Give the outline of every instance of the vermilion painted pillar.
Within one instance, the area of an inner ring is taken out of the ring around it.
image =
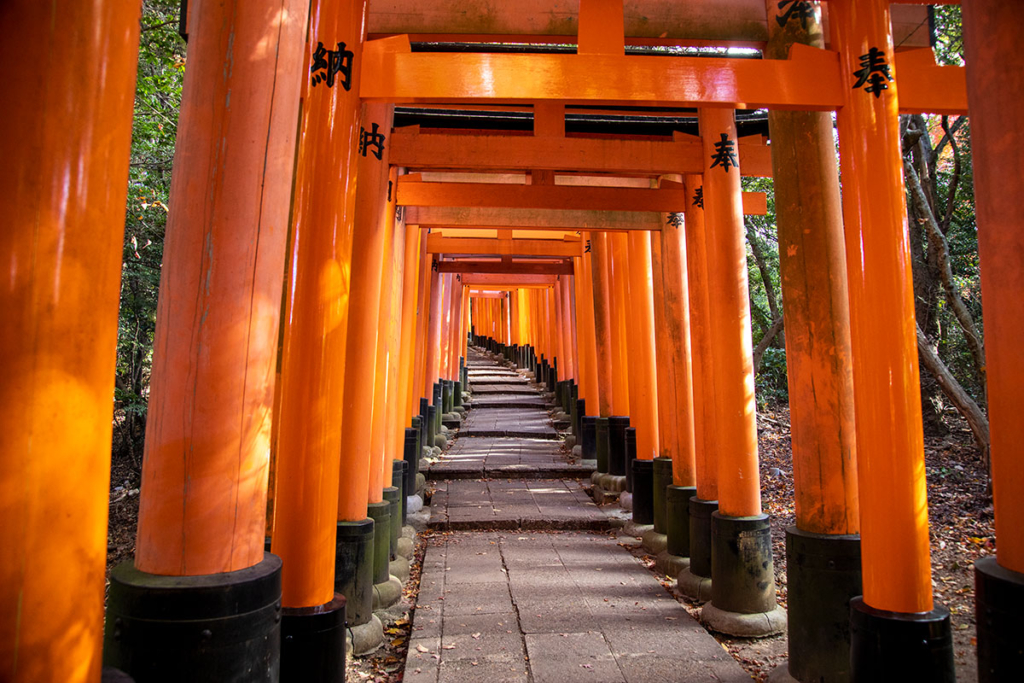
[[[840,1],[830,3],[832,46],[840,52],[840,70],[845,80],[847,103],[838,113],[850,300],[857,437],[863,583],[864,597],[851,602],[852,680],[867,680],[889,675],[953,681],[952,649],[942,651],[951,641],[948,610],[934,607],[932,598],[918,360],[899,125],[898,88],[888,2],[881,0]]]
[[[1020,605],[1024,591],[1024,534],[1019,524],[1024,515],[1024,468],[1020,467],[1024,428],[1019,418],[1017,393],[1024,382],[1024,362],[1018,346],[1024,332],[1024,273],[1019,265],[1024,262],[1024,236],[1020,233],[1022,180],[1018,173],[1006,173],[1021,161],[1022,130],[1015,115],[1024,83],[1024,72],[1016,56],[1021,32],[1019,3],[980,3],[975,0],[964,0],[962,12],[968,64],[967,75],[978,234],[985,313],[985,343],[989,416],[991,433],[991,460],[997,541],[997,556],[979,561],[976,566],[979,679],[986,682],[1011,679],[1024,668],[1020,648],[1019,612],[1003,608],[1008,603]]]
[[[399,394],[403,402],[400,422],[403,429],[411,426],[411,420],[418,407],[414,402],[418,397],[414,389],[414,377],[416,369],[417,327],[416,313],[419,304],[418,291],[421,262],[420,256],[422,231],[417,226],[406,226],[404,253],[403,285],[399,358]]]
[[[651,246],[651,255],[655,322],[654,326],[655,336],[656,371],[658,397],[659,449],[658,457],[671,459],[678,448],[675,420],[676,409],[675,390],[673,382],[674,368],[671,362],[671,349],[677,342],[677,338],[670,335],[667,325],[664,296],[662,241],[661,231],[651,231],[649,235]]]
[[[759,615],[750,619],[758,634],[775,633],[785,628],[785,615],[776,605],[769,518],[761,512],[750,317],[741,187],[734,112],[726,109],[701,109],[699,115],[705,165],[703,199],[708,227],[708,281],[711,301],[711,335],[713,347],[717,430],[714,441],[718,456],[719,511],[712,514],[712,602],[703,610],[702,618],[719,631],[736,634],[741,629],[733,625],[737,615]]]
[[[79,683],[100,681],[111,435],[111,416],[124,217],[139,29],[138,2],[50,3],[15,0],[0,7],[0,76],[7,104],[0,110],[0,175],[7,190],[0,199],[4,224],[0,229],[0,307],[4,314],[0,342],[6,369],[0,387],[0,509],[5,520],[0,529],[4,551],[0,566],[0,677],[9,682]]]
[[[631,393],[629,360],[631,351],[628,341],[628,330],[626,312],[628,305],[628,237],[621,233],[610,233],[607,238],[610,248],[610,283],[612,327],[611,332],[613,399],[613,414],[617,416],[629,416],[632,398]]]
[[[789,633],[789,673],[800,682],[845,678],[850,670],[848,601],[861,593],[855,426],[848,292],[840,190],[831,113],[774,111],[769,113],[784,315],[796,513],[796,525],[786,529]],[[803,18],[768,0],[770,42],[766,54],[773,59],[787,59],[793,43],[824,47],[819,8]]]
[[[567,351],[565,342],[566,322],[564,315],[562,297],[562,289],[559,281],[550,291],[551,293],[549,299],[554,301],[550,311],[554,333],[555,355],[558,360],[557,377],[560,382],[568,379],[568,370]]]
[[[437,381],[440,355],[441,329],[441,306],[443,293],[442,288],[443,280],[440,274],[434,267],[437,255],[433,255],[431,263],[425,264],[431,274],[428,287],[429,295],[428,325],[425,354],[424,396],[432,401],[433,384]]]
[[[427,383],[427,367],[430,325],[431,288],[435,273],[432,269],[432,255],[427,252],[427,232],[421,230],[419,269],[419,282],[417,292],[416,334],[415,363],[414,367],[412,413],[416,414],[419,404],[419,399],[428,398]]]
[[[161,280],[134,569],[126,564],[112,572],[104,658],[141,680],[156,675],[199,681],[231,678],[249,669],[245,657],[268,657],[268,666],[276,671],[278,627],[246,628],[249,613],[280,606],[280,559],[264,553],[267,484],[276,356],[300,95],[307,75],[302,68],[308,1],[241,3],[236,0],[209,7],[189,17],[188,73],[184,83]],[[183,623],[216,616],[224,620],[207,649],[199,650],[182,637]],[[213,580],[246,598],[218,603],[198,598]],[[237,59],[238,47],[264,45],[244,60]],[[160,585],[153,575],[183,577]],[[192,599],[194,609],[180,609]]]
[[[593,238],[591,233],[584,233],[585,254],[576,260],[577,266],[574,278],[575,287],[579,358],[580,362],[580,390],[581,398],[585,399],[588,415],[595,415],[599,413],[600,392],[597,375],[596,323],[594,310],[593,275]]]
[[[376,158],[375,146],[368,145],[358,157],[358,181],[356,197],[355,232],[352,255],[352,270],[346,356],[354,362],[346,362],[342,426],[343,442],[339,499],[339,521],[356,521],[366,518],[367,505],[370,501],[372,427],[374,402],[375,362],[379,331],[378,319],[381,299],[382,265],[387,246],[388,232],[392,225],[384,216],[389,174],[387,159],[387,140],[376,140],[383,145],[381,159]],[[366,138],[375,129],[380,136],[390,133],[394,108],[374,102],[363,106],[361,137]]]
[[[650,238],[645,231],[631,231],[628,235],[628,275],[630,281],[627,325],[636,332],[630,340],[636,342],[635,347],[631,344],[630,372],[636,376],[636,398],[630,400],[631,416],[637,429],[637,458],[641,460],[651,460],[659,455],[658,402],[655,339],[653,277]]]
[[[341,415],[355,202],[354,186],[360,110],[357,70],[347,90],[342,82],[314,84],[315,47],[311,45],[306,56],[309,78],[305,80],[296,169],[289,262],[291,266],[285,282],[285,304],[279,386],[280,401],[275,413],[274,529],[271,550],[282,559],[282,601],[285,611],[282,627],[287,644],[283,651],[282,669],[289,677],[303,671],[333,682],[344,675],[344,658],[334,651],[345,638],[345,604],[335,594],[338,492],[338,471],[341,453]],[[357,60],[361,54],[364,2],[338,3],[321,12],[318,0],[308,34],[333,46],[342,38]],[[309,630],[302,625],[316,621],[321,640],[314,639],[317,656],[292,655],[310,644]]]

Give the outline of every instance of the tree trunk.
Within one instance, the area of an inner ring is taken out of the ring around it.
[[[753,351],[753,363],[755,376],[759,371],[760,365],[765,352],[775,338],[783,330],[784,318],[780,314],[773,322],[771,326]]]
[[[917,335],[920,363],[934,378],[945,394],[967,421],[981,451],[984,461],[988,466],[990,445],[989,424],[987,417],[978,405],[962,387],[939,357],[918,324]]]

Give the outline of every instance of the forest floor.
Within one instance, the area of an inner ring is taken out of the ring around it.
[[[933,585],[937,602],[951,611],[958,682],[965,683],[976,681],[974,594],[973,564],[980,558],[995,552],[993,510],[985,466],[965,424],[955,416],[947,416],[950,435],[925,438],[925,458],[928,494]],[[759,414],[760,467],[763,509],[772,516],[775,571],[779,603],[786,606],[787,592],[785,528],[794,524],[792,461],[788,409],[768,409]],[[128,458],[116,458],[112,466],[107,570],[133,558],[138,512],[140,477],[139,465]],[[388,637],[383,648],[371,656],[348,661],[348,680],[396,683],[402,680],[411,619],[405,618],[388,625]],[[718,636],[720,642],[757,681],[765,681],[769,672],[787,658],[787,641],[784,635],[754,640]],[[411,580],[406,584],[405,597],[410,611],[414,610],[422,552],[436,532],[420,536]],[[635,546],[634,551],[653,571],[654,559]],[[676,596],[695,616],[699,608]],[[672,580],[662,577],[670,592]]]

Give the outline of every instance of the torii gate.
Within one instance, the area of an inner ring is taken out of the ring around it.
[[[380,550],[392,541],[389,500],[397,435],[413,418],[416,397],[439,362],[443,300],[461,292],[430,266],[423,230],[406,230],[391,190],[400,181],[387,144],[394,102],[481,102],[699,106],[701,121],[700,165],[661,170],[703,174],[704,212],[686,207],[685,247],[707,240],[704,296],[742,313],[745,288],[733,267],[741,252],[739,175],[710,161],[736,140],[732,108],[837,112],[840,136],[857,440],[864,599],[853,601],[853,680],[871,680],[879,663],[948,681],[948,615],[933,605],[929,574],[917,372],[897,123],[899,111],[963,112],[971,102],[987,321],[998,561],[979,564],[979,659],[984,681],[1019,669],[1018,624],[999,605],[1024,591],[1024,534],[1017,527],[1024,485],[1015,456],[1024,437],[1013,410],[1024,367],[1016,347],[1024,316],[1019,294],[1024,242],[1015,226],[1023,180],[1000,170],[1022,147],[1014,115],[1024,76],[1014,55],[1021,29],[1015,4],[963,0],[970,74],[895,50],[888,0],[829,0],[831,51],[794,45],[785,60],[625,56],[623,42],[638,12],[657,6],[661,19],[708,29],[696,40],[762,44],[786,3],[738,1],[706,3],[580,1],[579,16],[541,34],[578,33],[579,54],[458,54],[410,52],[408,36],[366,41],[366,1],[290,0],[262,3],[230,1],[188,15],[189,60],[167,237],[136,561],[112,575],[107,659],[136,675],[243,680],[255,660],[274,672],[281,627],[292,636],[282,657],[296,666],[303,634],[343,634],[337,590],[347,597],[350,623],[373,626],[368,597],[381,577]],[[56,4],[18,0],[1,10],[0,70],[14,106],[2,108],[4,205],[14,229],[0,231],[0,262],[5,264],[0,303],[14,321],[0,331],[0,350],[11,366],[0,400],[3,505],[5,558],[0,564],[0,662],[16,681],[92,681],[99,680],[113,351],[132,87],[138,32],[138,4],[127,0]],[[717,471],[718,531],[764,533],[757,503],[748,341],[743,315],[715,318],[704,313],[694,347],[714,339],[715,432],[724,455],[702,471]],[[596,394],[630,395],[614,368],[608,285],[625,236],[595,229],[596,255],[571,257],[593,277]],[[716,561],[711,606],[740,614],[757,600]],[[369,24],[378,33],[452,34],[436,7],[391,13],[395,25],[419,15],[419,29]],[[263,554],[266,483],[271,440],[290,449],[276,464],[273,554]],[[524,170],[556,171],[587,146],[569,141],[542,160],[541,142],[524,149]],[[287,268],[278,409],[273,396],[284,263]],[[532,13],[509,7],[497,23],[530,34]],[[163,639],[205,619],[218,625],[177,642]],[[236,624],[243,636],[222,647],[220,625]],[[338,672],[337,649],[327,648],[317,667]],[[40,78],[39,46],[46,46],[45,80]],[[752,8],[766,21],[744,22]],[[261,10],[276,12],[271,31]]]

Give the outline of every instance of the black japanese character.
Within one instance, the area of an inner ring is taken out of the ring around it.
[[[371,132],[361,127],[360,133],[359,152],[365,158],[368,151],[372,152],[378,160],[382,160],[382,156],[385,138],[384,134],[378,132],[379,128],[379,124],[373,123]],[[368,147],[376,148],[369,151]]]
[[[785,26],[792,17],[797,17],[801,21],[802,27],[806,30],[808,27],[808,23],[814,16],[814,9],[811,2],[807,1],[791,0],[783,0],[777,3],[780,11],[789,6],[783,15],[776,17],[779,26]]]
[[[676,212],[678,213],[671,213],[668,215],[667,224],[672,227],[676,228],[680,228],[683,224],[684,220],[683,214]]]
[[[734,151],[735,145],[734,141],[730,140],[726,134],[722,132],[720,141],[715,143],[716,152],[712,156],[712,161],[711,168],[721,165],[726,173],[730,168],[739,166],[737,158]]]
[[[404,207],[399,205],[396,209],[395,218],[396,222],[400,222],[403,220],[404,212]]]
[[[586,241],[584,253],[590,253],[592,249],[591,242],[589,239]]]
[[[347,92],[351,89],[351,83],[354,53],[346,48],[344,41],[337,44],[338,50],[327,50],[320,41],[314,53],[310,70],[312,74],[312,87],[324,82],[330,89],[335,83],[335,78],[339,73],[342,77],[342,85]]]
[[[862,68],[853,73],[858,79],[852,89],[858,89],[863,86],[866,91],[873,94],[878,99],[883,91],[888,89],[888,83],[894,80],[891,75],[889,65],[884,51],[872,46],[868,53],[860,56],[860,63]]]
[[[698,207],[702,209],[704,208],[704,204],[703,187],[701,186],[697,188],[693,197],[693,205]]]
[[[435,272],[439,271],[438,270],[438,262],[436,258],[432,260],[432,270]]]

